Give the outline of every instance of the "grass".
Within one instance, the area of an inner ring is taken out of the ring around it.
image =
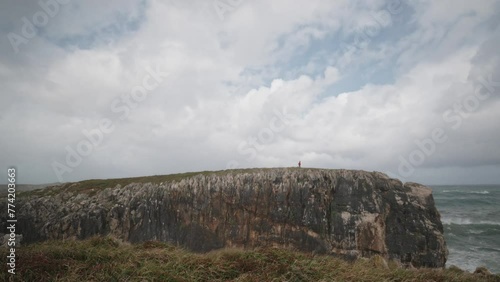
[[[82,193],[92,195],[96,194],[100,190],[107,188],[113,188],[118,185],[125,186],[132,183],[147,183],[158,184],[164,182],[180,181],[180,180],[198,175],[207,175],[216,174],[216,175],[232,173],[232,174],[259,171],[264,169],[258,168],[260,169],[240,169],[216,171],[189,172],[176,174],[147,176],[127,178],[105,179],[98,179],[86,180],[78,182],[72,182],[40,189],[22,192],[17,193],[19,197],[44,196],[53,196],[63,192],[74,192],[78,194]]]
[[[113,188],[118,185],[125,186],[132,183],[149,183],[158,184],[164,182],[178,181],[190,177],[201,174],[205,175],[217,172],[202,171],[204,172],[191,172],[167,175],[159,175],[138,177],[109,179],[96,179],[67,183],[61,185],[48,187],[47,188],[24,192],[19,193],[19,196],[23,197],[34,196],[51,196],[63,192],[72,192],[89,194],[91,195],[97,193],[97,191],[107,188]]]
[[[349,262],[329,256],[318,256],[281,249],[262,249],[250,250],[228,249],[202,254],[192,253],[169,244],[158,242],[147,242],[135,245],[120,242],[110,237],[96,237],[83,241],[50,241],[23,246],[17,249],[16,275],[9,277],[6,264],[3,264],[4,271],[0,273],[0,281],[37,281],[500,281],[500,276],[486,276],[464,272],[457,268],[444,269],[403,269],[397,263],[391,262],[384,264],[380,257]],[[5,258],[7,254],[5,249],[1,249],[0,255]]]

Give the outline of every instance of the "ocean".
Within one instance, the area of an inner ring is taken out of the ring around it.
[[[441,215],[441,220],[444,227],[444,233],[449,253],[447,262],[447,266],[455,265],[467,271],[474,271],[477,266],[484,266],[494,273],[500,274],[500,185],[448,186],[431,186],[436,206]]]

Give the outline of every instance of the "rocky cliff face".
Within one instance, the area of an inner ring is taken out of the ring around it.
[[[107,188],[88,194],[68,191],[49,196],[33,196],[17,200],[18,227],[25,243],[49,239],[82,239],[95,235],[112,235],[131,242],[154,240],[168,241],[201,252],[224,247],[286,247],[304,251],[338,255],[353,258],[370,256],[376,254],[418,267],[444,267],[447,253],[440,216],[436,209],[430,188],[414,183],[404,184],[381,173],[375,172],[289,168],[223,172],[202,174],[177,181],[155,184],[132,184]],[[6,210],[5,203],[0,203],[0,210]],[[1,218],[1,225],[5,225],[6,218]]]

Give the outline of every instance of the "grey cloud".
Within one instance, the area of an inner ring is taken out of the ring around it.
[[[288,61],[314,51],[313,45],[341,29],[348,33],[385,5],[382,0],[361,11],[355,5],[340,1],[331,4],[321,1],[298,2],[278,1],[271,4],[265,1],[246,2],[233,10],[221,21],[211,5],[204,1],[152,1],[139,4],[134,1],[112,1],[97,10],[94,2],[70,3],[15,55],[6,35],[22,28],[21,17],[37,12],[36,2],[20,2],[12,7],[4,1],[0,10],[0,80],[3,90],[0,106],[0,167],[17,166],[22,183],[48,183],[58,181],[53,169],[54,162],[66,164],[67,146],[74,150],[87,139],[83,132],[97,129],[102,119],[110,119],[115,127],[113,131],[102,135],[102,142],[70,172],[64,174],[65,182],[93,178],[127,177],[188,171],[224,169],[233,160],[243,167],[294,166],[300,159],[305,166],[366,169],[397,173],[400,155],[406,157],[418,147],[413,141],[429,138],[433,129],[439,127],[446,128],[448,142],[436,145],[435,151],[406,180],[434,183],[498,182],[500,131],[496,122],[499,116],[498,87],[455,131],[453,122],[443,120],[443,113],[470,95],[473,88],[466,86],[490,74],[494,81],[499,81],[498,30],[481,24],[492,20],[488,13],[474,3],[452,13],[439,14],[442,9],[420,5],[415,8],[415,30],[403,37],[390,38],[395,46],[385,46],[382,38],[358,53],[349,70],[356,76],[363,65],[379,64],[395,68],[395,75],[385,84],[358,84],[355,91],[332,95],[337,82],[344,74],[331,57],[346,55],[327,48],[316,55],[317,64],[305,73],[306,65],[289,69]],[[135,101],[124,118],[112,106],[116,100],[123,108],[134,87],[142,85],[148,66],[170,73],[169,77],[149,92],[145,101]],[[107,27],[140,20],[140,25],[117,31],[111,41],[98,41],[106,34]],[[294,116],[281,130],[273,130],[272,120],[285,109]],[[464,21],[463,25],[453,26],[457,17],[470,10],[478,10],[474,21]],[[455,31],[464,29],[477,31],[467,44],[461,44],[468,38]],[[97,36],[90,44],[78,43],[94,32]],[[325,69],[337,70],[337,77],[324,78]],[[438,26],[434,31],[422,22],[430,18]],[[449,37],[441,38],[444,29],[450,29]],[[76,41],[69,44],[59,42],[68,38]],[[0,172],[0,183],[7,179]],[[464,171],[469,171],[472,176],[464,177]],[[281,48],[280,42],[289,43]],[[248,144],[253,139],[256,145]]]

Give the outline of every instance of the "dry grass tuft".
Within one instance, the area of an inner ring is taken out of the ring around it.
[[[10,278],[5,265],[0,277],[0,281],[33,281],[500,281],[500,276],[465,272],[456,267],[445,269],[404,269],[396,262],[387,262],[381,257],[376,256],[370,259],[361,259],[351,263],[329,256],[318,256],[281,249],[262,249],[252,250],[226,249],[203,254],[195,254],[163,242],[149,242],[133,245],[121,242],[109,237],[95,237],[84,241],[52,241],[23,246],[17,250],[16,275]],[[6,250],[2,249],[0,253],[2,257],[6,256]]]

